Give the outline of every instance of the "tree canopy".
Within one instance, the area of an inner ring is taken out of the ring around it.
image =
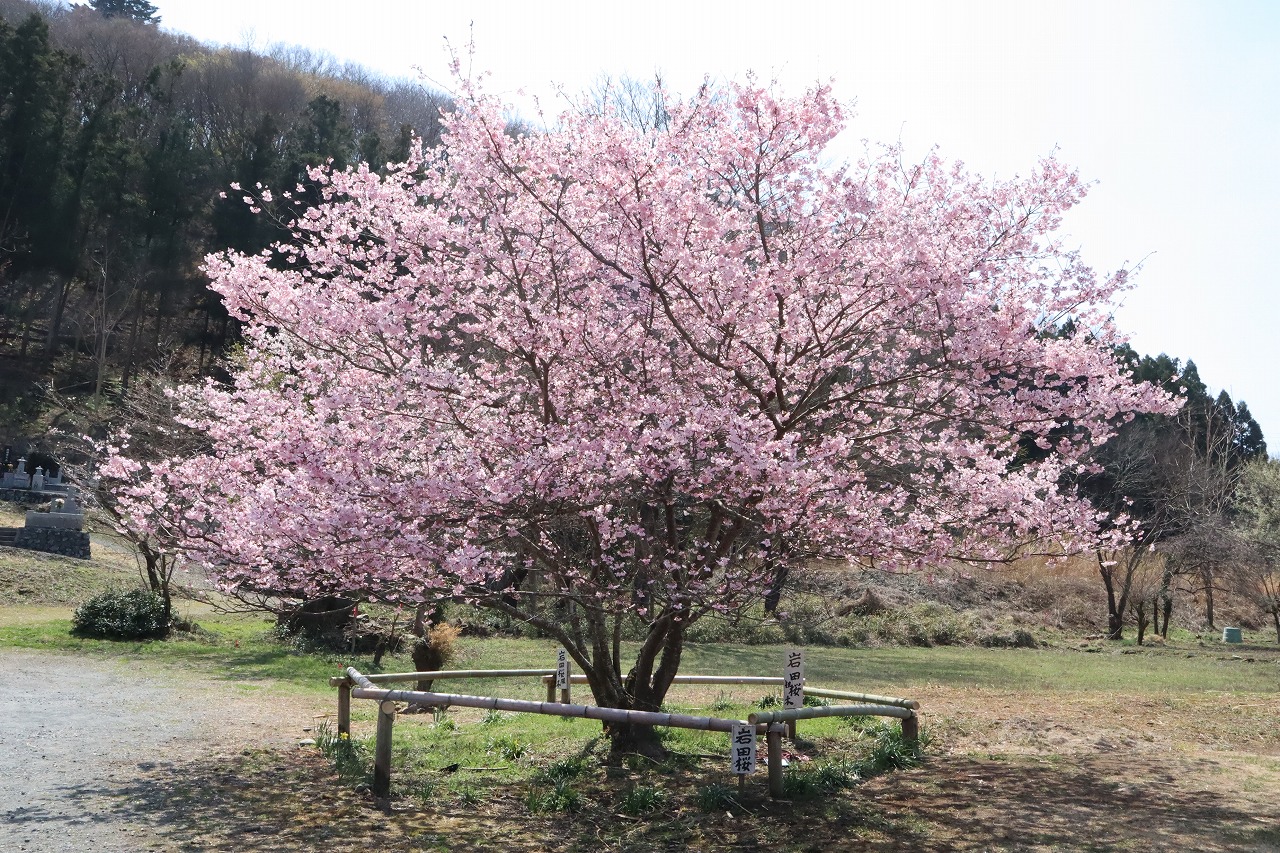
[[[161,21],[157,7],[146,0],[89,0],[89,5],[106,18],[125,18],[142,23],[158,25]]]
[[[566,645],[603,706],[656,709],[677,670],[688,625],[759,601],[794,564],[817,556],[906,566],[951,557],[995,561],[1034,543],[1057,549],[1092,542],[1096,511],[1062,483],[1129,411],[1173,411],[1165,393],[1131,379],[1115,360],[1106,302],[1124,283],[1123,273],[1100,281],[1054,234],[1061,217],[1086,191],[1075,172],[1048,158],[1028,177],[989,183],[934,155],[910,167],[894,147],[839,169],[824,166],[824,149],[844,124],[843,108],[825,87],[788,99],[750,83],[663,102],[669,114],[661,127],[640,127],[589,103],[540,134],[507,135],[503,103],[474,89],[446,120],[444,142],[382,177],[366,167],[309,172],[324,202],[297,220],[292,240],[256,255],[229,253],[206,261],[213,286],[245,329],[246,348],[229,385],[190,389],[187,419],[212,440],[212,454],[146,465],[119,454],[108,471],[129,482],[140,520],[162,515],[184,550],[230,586],[301,589],[403,603],[458,597],[536,625]],[[627,620],[639,620],[642,644],[628,671],[619,641]],[[270,204],[277,191],[244,188],[247,205]],[[1031,461],[1017,450],[1028,439],[1053,452]],[[1068,317],[1086,334],[1046,335]]]

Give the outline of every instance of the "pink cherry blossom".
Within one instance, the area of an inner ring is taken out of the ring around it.
[[[421,150],[383,177],[365,168],[311,170],[325,202],[299,219],[291,244],[256,255],[211,255],[205,270],[246,337],[229,387],[210,383],[182,392],[188,423],[208,433],[213,454],[138,467],[117,461],[141,523],[156,525],[228,587],[344,594],[396,603],[461,598],[531,623],[565,644],[602,705],[656,709],[675,674],[687,626],[709,613],[733,613],[757,602],[796,565],[821,557],[906,569],[949,559],[1002,560],[1017,548],[1062,551],[1091,543],[1097,515],[1064,484],[1125,413],[1171,410],[1161,391],[1131,382],[1114,361],[1109,301],[1127,285],[1124,273],[1098,278],[1057,233],[1063,214],[1083,198],[1088,185],[1051,157],[1025,177],[989,182],[934,154],[913,165],[892,145],[848,166],[828,167],[825,147],[844,126],[844,109],[825,87],[788,99],[748,82],[674,102],[662,129],[639,130],[607,109],[570,109],[546,133],[508,135],[502,102],[467,85],[438,150]],[[640,620],[645,640],[629,673],[618,658],[617,631],[625,620]],[[1078,333],[1055,333],[1068,318]]]

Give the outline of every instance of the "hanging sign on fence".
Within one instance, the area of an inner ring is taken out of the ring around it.
[[[560,647],[557,653],[556,684],[557,689],[562,690],[570,689],[570,664],[566,649]]]
[[[741,775],[753,774],[756,769],[756,727],[751,724],[733,723],[730,729],[730,765],[733,773]]]
[[[800,708],[804,705],[803,692],[804,679],[803,650],[798,648],[788,648],[785,653],[783,681],[783,691],[784,705],[786,709]]]

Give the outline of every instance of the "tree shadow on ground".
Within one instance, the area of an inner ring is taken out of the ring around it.
[[[1233,769],[1202,760],[1143,759],[1140,766],[1133,756],[1088,754],[1051,760],[1026,756],[1008,758],[936,757],[915,770],[878,777],[852,789],[802,802],[770,801],[764,794],[763,778],[752,779],[744,795],[721,810],[705,811],[695,804],[696,790],[714,775],[694,772],[664,779],[677,792],[662,812],[641,818],[623,814],[618,807],[619,792],[652,777],[606,778],[603,773],[581,781],[584,803],[576,813],[534,814],[525,806],[524,785],[496,786],[468,804],[446,791],[425,800],[399,798],[389,814],[377,810],[369,793],[340,785],[324,758],[311,749],[292,752],[250,751],[243,754],[176,765],[142,766],[133,780],[67,789],[67,796],[104,796],[120,820],[148,825],[168,850],[231,851],[367,850],[375,842],[380,850],[629,851],[769,849],[804,851],[856,850],[944,852],[974,850],[1022,851],[1172,849],[1207,851],[1277,850],[1280,807],[1266,797],[1232,797],[1203,783]]]
[[[1102,754],[1047,758],[1031,756],[985,759],[958,757],[938,759],[915,771],[875,779],[861,790],[886,814],[915,814],[921,831],[901,848],[889,840],[868,849],[1057,851],[1062,850],[1108,851],[1137,849],[1217,851],[1275,850],[1280,819],[1280,804],[1248,800],[1220,787],[1230,769],[1210,759],[1175,759],[1168,756]]]

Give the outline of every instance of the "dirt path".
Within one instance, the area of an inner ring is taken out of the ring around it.
[[[154,669],[141,672],[132,663],[6,649],[5,686],[0,693],[0,851],[91,851],[103,853],[174,849],[164,825],[171,815],[153,799],[136,797],[138,780],[176,768],[194,756],[212,760],[256,749],[294,746],[317,710],[313,699],[263,702],[254,690],[244,691],[222,680]]]

